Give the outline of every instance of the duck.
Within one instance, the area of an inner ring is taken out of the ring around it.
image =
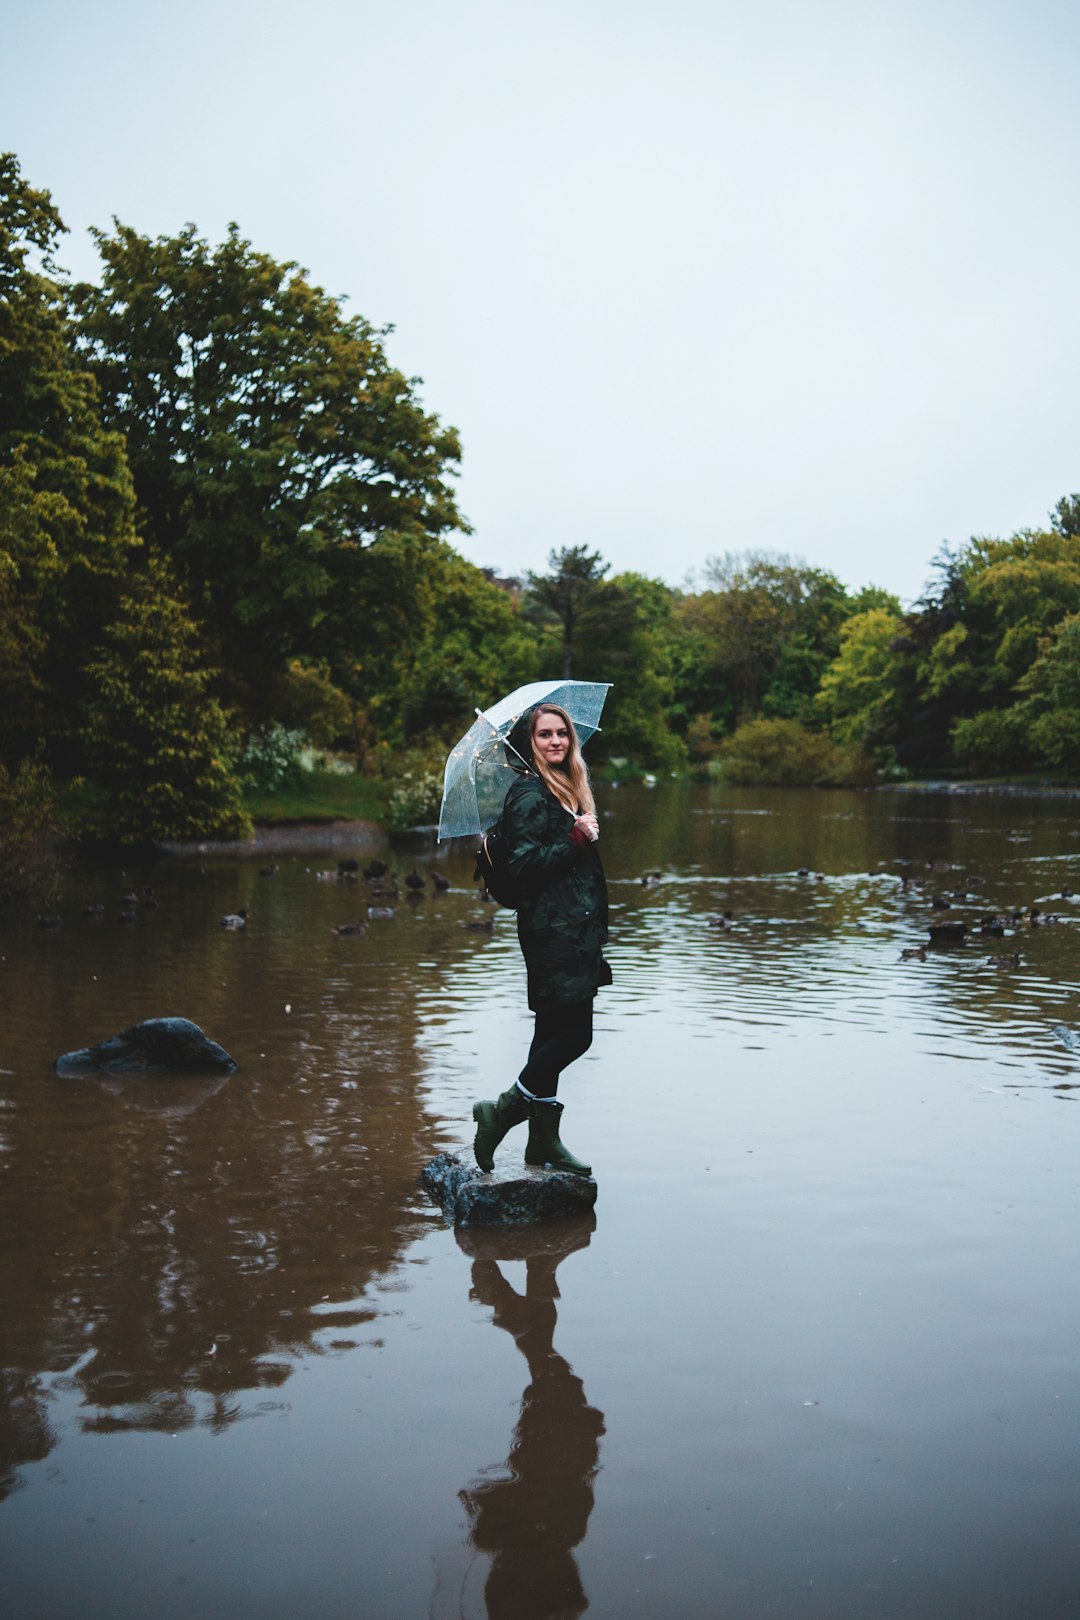
[[[962,922],[950,921],[929,926],[931,942],[958,941],[964,939],[968,931],[967,925]]]
[[[917,947],[906,947],[901,949],[901,960],[912,960],[925,961],[927,958],[927,946],[919,946]]]
[[[424,877],[418,873],[415,867],[406,877],[404,881],[409,888],[414,891],[420,891],[426,887],[426,881]]]
[[[396,915],[396,911],[394,907],[373,906],[368,906],[368,918],[374,920],[380,920],[391,919]]]
[[[105,913],[105,907],[103,903],[97,902],[86,905],[84,909],[84,915],[94,917],[102,917]]]
[[[439,892],[445,892],[451,888],[450,879],[444,874],[436,872],[432,874],[432,881],[435,889]]]
[[[60,926],[61,920],[61,915],[54,913],[50,914],[42,914],[38,915],[37,920],[38,926],[48,928]]]
[[[661,874],[658,870],[642,875],[640,881],[641,885],[647,887],[653,887],[657,885],[661,882]]]
[[[476,932],[489,932],[493,931],[494,925],[494,918],[486,918],[477,920],[467,921],[462,925],[465,930]]]
[[[223,915],[220,919],[220,927],[231,930],[240,930],[246,927],[248,914],[246,909],[240,908],[236,913]]]
[[[157,909],[159,904],[154,890],[152,886],[148,884],[143,886],[141,901],[143,908],[149,910]]]
[[[134,906],[127,906],[118,913],[116,920],[118,924],[133,924],[137,919],[137,913]]]
[[[347,936],[356,935],[364,935],[367,931],[367,925],[357,920],[358,921],[348,922],[337,925],[333,928],[333,932],[337,935]]]
[[[733,915],[729,910],[721,914],[711,916],[707,918],[707,923],[709,927],[715,928],[721,930],[727,930],[735,926],[734,922]]]
[[[1021,963],[1020,952],[1008,955],[991,956],[987,958],[987,962],[1000,969],[1015,969],[1020,967]]]
[[[344,875],[357,873],[359,870],[359,862],[354,859],[340,859],[337,864],[337,868],[338,872]]]
[[[369,881],[383,877],[388,872],[388,867],[386,863],[380,860],[372,860],[368,865],[363,868],[362,876]]]

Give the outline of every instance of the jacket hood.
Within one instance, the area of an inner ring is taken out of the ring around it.
[[[505,739],[504,752],[508,764],[519,773],[523,773],[526,769],[535,771],[536,767],[530,737],[530,724],[537,707],[535,704],[519,717]]]

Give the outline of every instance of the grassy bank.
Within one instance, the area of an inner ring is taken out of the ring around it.
[[[393,783],[356,774],[346,775],[317,770],[301,773],[296,780],[271,791],[252,791],[245,795],[244,804],[255,823],[263,825],[278,825],[299,822],[317,823],[338,820],[357,820],[384,821]]]

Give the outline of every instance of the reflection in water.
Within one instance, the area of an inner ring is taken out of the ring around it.
[[[450,1542],[431,1612],[451,1616],[570,1614],[600,1615],[868,1620],[1072,1614],[1079,1585],[1069,1512],[1077,1471],[1074,1123],[1080,1125],[1078,1053],[1054,1030],[1080,1031],[1080,830],[1073,805],[830,793],[771,794],[677,787],[603,789],[617,984],[601,1015],[614,1037],[574,1082],[584,1141],[603,1141],[601,1230],[561,1279],[591,1279],[561,1331],[619,1433],[604,1449],[604,1497],[590,1512],[602,1421],[554,1344],[556,1252],[493,1249],[483,1233],[465,1238],[476,1306],[467,1305],[459,1248],[417,1189],[418,1168],[443,1147],[467,1146],[472,1098],[502,1090],[520,1065],[523,985],[510,915],[479,935],[469,851],[440,856],[454,885],[349,938],[334,931],[357,916],[359,891],[288,859],[270,880],[239,861],[127,871],[124,891],[152,878],[160,905],[121,930],[85,917],[119,875],[85,868],[70,874],[58,930],[0,909],[0,1506],[0,1609],[23,1615],[76,1613],[87,1589],[103,1614],[191,1620],[194,1581],[222,1594],[220,1614],[289,1620],[298,1612],[396,1620],[432,1605],[431,1569],[416,1549]],[[55,1055],[163,1013],[188,1015],[232,1050],[241,1068],[219,1089],[61,1081]],[[980,938],[978,916],[1037,906],[1062,923]],[[505,1331],[526,1359],[505,1414],[477,1362],[518,1363]],[[962,944],[905,959],[941,914],[968,923]],[[244,906],[249,927],[222,931],[217,918]]]
[[[570,1223],[506,1231],[459,1230],[458,1242],[473,1257],[471,1298],[492,1309],[494,1324],[510,1334],[527,1362],[529,1375],[505,1468],[486,1473],[460,1494],[470,1520],[469,1543],[491,1560],[484,1591],[488,1620],[575,1620],[588,1606],[573,1551],[585,1537],[592,1506],[600,1436],[605,1432],[603,1414],[588,1404],[582,1381],[553,1345],[558,1296],[557,1267],[567,1255],[588,1245],[596,1219],[591,1214]],[[498,1262],[523,1259],[526,1264],[525,1292],[519,1294],[504,1275]]]

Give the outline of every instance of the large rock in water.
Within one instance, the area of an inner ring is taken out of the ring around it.
[[[507,1169],[497,1166],[492,1173],[484,1173],[472,1164],[466,1164],[455,1154],[440,1154],[422,1169],[419,1182],[454,1224],[480,1226],[517,1225],[581,1214],[595,1204],[598,1189],[595,1179],[530,1167]]]
[[[56,1070],[59,1075],[106,1074],[124,1076],[206,1073],[228,1074],[237,1068],[236,1062],[223,1047],[205,1035],[198,1025],[184,1018],[166,1017],[145,1020],[96,1045],[66,1053],[56,1060]]]

